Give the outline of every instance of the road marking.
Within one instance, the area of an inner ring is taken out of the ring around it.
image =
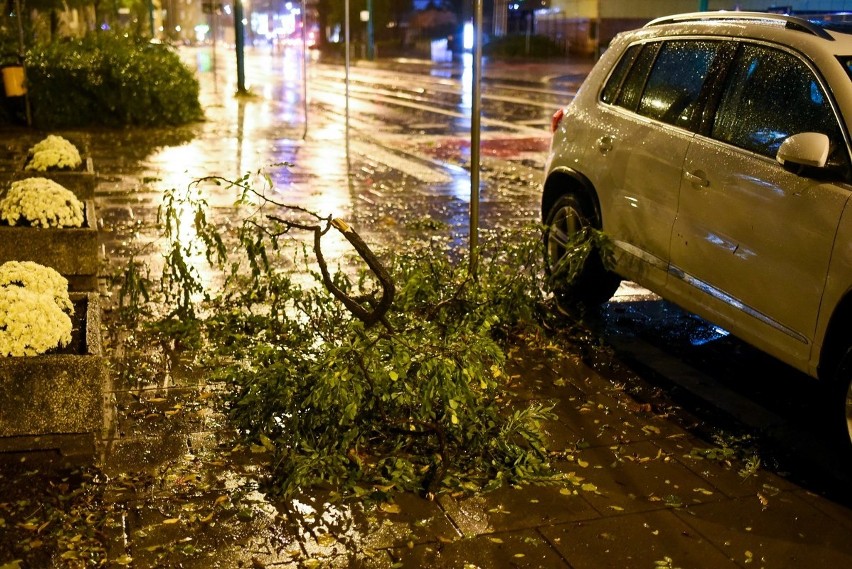
[[[357,141],[350,141],[350,150],[370,160],[378,162],[423,182],[433,184],[446,184],[452,182],[453,178],[449,174],[436,170],[420,161],[409,159],[387,150],[380,145]]]
[[[406,81],[406,77],[416,77],[419,84],[425,84],[425,88],[440,92],[460,94],[463,88],[463,81],[459,79],[441,77],[433,75],[425,75],[402,71],[397,73],[372,71],[367,73],[350,72],[350,81],[375,84],[377,76],[387,79],[393,79],[392,85],[402,85],[407,88],[411,88],[411,83]],[[549,83],[567,76],[564,74],[543,76],[540,82],[542,86],[527,86],[503,82],[500,78],[494,79],[485,78],[483,97],[488,99],[489,95],[488,91],[497,89],[553,96],[573,98],[576,94],[577,89],[561,89],[545,88]],[[336,69],[333,71],[317,69],[315,79],[322,77],[338,86],[345,75]],[[533,104],[539,103],[529,102]]]
[[[385,96],[377,94],[373,91],[358,95],[353,88],[350,92],[350,98],[375,104],[382,103],[448,116],[459,119],[470,120],[469,113],[463,113],[428,105],[421,104],[393,96]],[[524,125],[501,120],[482,117],[480,122],[484,126],[498,127],[531,135],[541,135],[547,131],[543,128],[534,128]],[[322,92],[314,92],[314,99],[323,100]],[[331,104],[337,103],[325,98],[324,102]],[[324,93],[332,94],[329,90]]]

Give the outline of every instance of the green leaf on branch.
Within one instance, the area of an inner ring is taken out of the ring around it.
[[[159,217],[169,244],[160,286],[167,316],[150,325],[165,330],[179,322],[187,344],[198,349],[197,359],[209,370],[208,381],[223,383],[227,415],[246,446],[269,454],[268,489],[287,496],[313,484],[357,494],[370,486],[431,493],[448,490],[476,491],[513,483],[559,480],[548,465],[544,424],[553,417],[551,406],[514,401],[507,388],[506,353],[513,339],[538,328],[545,288],[540,227],[483,235],[481,260],[474,277],[460,254],[442,241],[412,241],[392,252],[373,253],[357,234],[345,236],[367,266],[360,269],[348,261],[335,272],[325,272],[321,241],[329,232],[352,232],[348,224],[268,199],[268,187],[255,188],[259,176],[232,181],[214,178],[195,181],[185,193],[167,192]],[[198,191],[206,183],[218,183],[236,189],[243,218],[226,236],[210,221],[209,206]],[[216,272],[215,286],[200,276],[202,270]],[[388,304],[388,285],[394,301]]]

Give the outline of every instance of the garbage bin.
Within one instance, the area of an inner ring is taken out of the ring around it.
[[[22,65],[17,64],[15,65],[6,65],[1,68],[2,72],[3,82],[6,97],[19,97],[26,94],[24,69]]]

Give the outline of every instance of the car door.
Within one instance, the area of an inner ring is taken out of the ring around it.
[[[683,161],[693,136],[692,127],[704,84],[720,48],[719,42],[691,40],[674,40],[632,46],[624,57],[633,59],[628,73],[618,67],[602,91],[602,116],[593,122],[597,131],[591,138],[594,147],[589,151],[599,163],[593,170],[604,173],[598,187],[608,190],[600,193],[604,229],[615,244],[617,268],[619,272],[652,288],[664,287],[667,274],[671,232],[677,211]]]
[[[822,132],[831,139],[834,180],[848,177],[848,147],[830,99],[817,74],[799,56],[785,50],[758,44],[741,44],[733,61],[715,115],[708,120],[707,136],[696,135],[685,158],[679,208],[672,235],[669,287],[686,307],[703,314],[766,351],[805,369],[813,336],[838,221],[850,193],[847,183],[828,180],[825,173],[788,171],[774,158],[780,145],[787,137],[802,132]]]

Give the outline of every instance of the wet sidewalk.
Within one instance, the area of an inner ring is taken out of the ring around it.
[[[113,417],[98,446],[97,468],[67,467],[61,457],[48,453],[0,454],[0,569],[103,566],[110,567],[260,568],[264,567],[617,568],[757,568],[844,567],[852,564],[852,510],[839,499],[823,497],[760,464],[734,437],[710,438],[695,426],[703,422],[615,359],[588,357],[589,346],[562,335],[531,339],[510,354],[511,390],[517,400],[553,402],[558,419],[548,425],[552,463],[566,475],[564,484],[507,488],[479,496],[443,495],[432,501],[412,494],[391,494],[388,502],[340,501],[318,490],[284,503],[256,490],[267,457],[263,448],[237,445],[215,403],[218,388],[174,362],[135,360],[129,353],[134,338],[116,336],[109,326],[116,289],[111,277],[120,275],[130,255],[156,255],[156,211],[165,188],[183,187],[196,176],[215,174],[233,178],[284,160],[294,164],[271,171],[285,198],[307,207],[333,204],[373,242],[388,244],[404,235],[406,216],[439,215],[453,227],[462,227],[466,204],[453,193],[454,184],[430,186],[363,154],[348,154],[339,143],[342,126],[335,116],[312,114],[310,134],[302,139],[303,126],[291,102],[258,89],[258,98],[236,99],[228,79],[214,85],[201,70],[207,123],[173,130],[66,133],[87,142],[99,175],[96,198],[102,250],[101,292],[105,307],[105,334],[116,380],[109,395]],[[537,181],[517,174],[511,191],[496,191],[508,181],[497,174],[484,176],[487,219],[512,224],[536,218]],[[485,70],[494,77],[573,76],[558,65],[533,69],[503,63]],[[12,129],[1,133],[8,156],[28,147],[42,134]],[[234,197],[224,193],[209,196],[224,224]]]

